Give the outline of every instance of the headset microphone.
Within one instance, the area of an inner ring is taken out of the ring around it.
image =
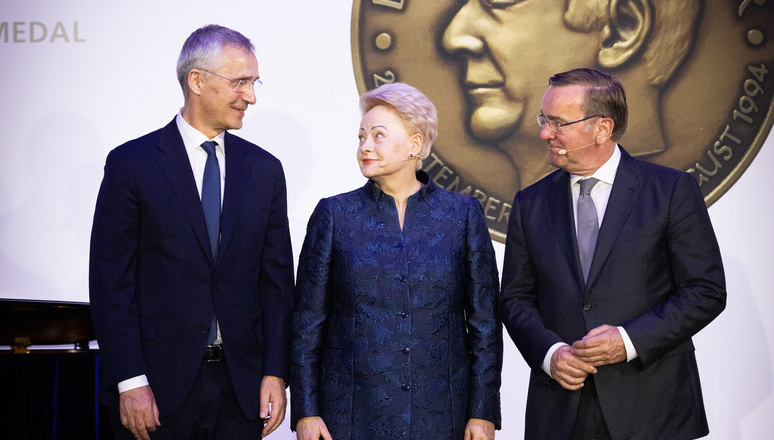
[[[408,161],[414,161],[420,159],[420,157],[418,156],[413,156],[413,154],[410,158],[393,162],[388,163],[384,163],[380,162],[379,164],[381,167],[385,167],[391,165]]]
[[[565,155],[569,152],[571,152],[579,150],[596,144],[596,142],[593,142],[584,146],[572,149],[571,150],[561,149],[557,152],[560,155]]]

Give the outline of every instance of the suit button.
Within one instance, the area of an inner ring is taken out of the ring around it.
[[[221,286],[221,284],[217,281],[216,280],[213,284],[213,286],[215,289],[219,289]]]
[[[408,354],[411,350],[410,347],[407,347],[402,350],[402,351],[404,354]]]
[[[410,385],[406,383],[405,383],[400,387],[405,391],[411,390],[410,389]]]
[[[407,278],[406,275],[401,275],[399,278],[400,281],[405,282]]]
[[[402,249],[404,248],[404,244],[405,243],[401,242],[396,245],[396,246],[398,249]]]
[[[405,312],[401,312],[403,313],[400,313],[400,316],[404,318],[408,318],[409,314]]]
[[[587,303],[586,302],[583,306],[583,310],[586,311],[592,310],[590,309],[592,308],[591,304]]]
[[[204,334],[208,334],[210,329],[209,326],[202,326],[200,329],[200,331]]]

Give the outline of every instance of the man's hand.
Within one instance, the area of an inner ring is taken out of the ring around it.
[[[262,380],[260,392],[260,416],[264,421],[264,427],[262,433],[262,437],[266,437],[279,427],[283,420],[284,420],[287,402],[285,390],[285,384],[283,379],[275,376],[265,376]]]
[[[306,417],[299,420],[296,425],[296,430],[297,440],[318,440],[322,437],[325,440],[333,440],[322,418],[317,416],[309,416],[311,417]]]
[[[150,386],[146,385],[141,387],[125,391],[119,394],[120,415],[120,419],[124,427],[131,431],[135,438],[139,440],[150,440],[148,432],[155,432],[157,426],[160,426],[159,412],[155,400],[153,393]]]
[[[620,333],[617,327],[608,325],[603,325],[589,331],[589,333],[580,340],[573,343],[573,354],[583,361],[597,367],[600,366],[622,362],[627,359],[626,349]]]
[[[467,424],[464,435],[464,440],[494,440],[495,436],[495,428],[494,423],[482,419],[470,418]]]
[[[596,374],[597,371],[595,367],[574,355],[574,350],[571,346],[563,345],[556,350],[551,356],[550,365],[551,376],[564,388],[570,390],[577,390],[582,387],[588,374]]]

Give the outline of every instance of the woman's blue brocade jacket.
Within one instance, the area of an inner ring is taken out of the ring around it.
[[[427,185],[408,199],[402,231],[394,200],[370,181],[360,189],[321,200],[310,219],[299,261],[294,307],[291,388],[291,425],[306,416],[322,416],[334,440],[423,439],[462,439],[468,418],[485,419],[500,427],[500,394],[502,355],[502,331],[496,308],[499,282],[494,252],[481,205],[475,198],[447,191],[428,181],[426,173],[418,172],[417,177]]]

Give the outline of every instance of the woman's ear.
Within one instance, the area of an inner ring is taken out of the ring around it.
[[[421,153],[424,142],[423,137],[420,133],[416,133],[412,135],[410,141],[411,145],[410,150],[410,154],[413,154],[413,157],[419,157]]]

